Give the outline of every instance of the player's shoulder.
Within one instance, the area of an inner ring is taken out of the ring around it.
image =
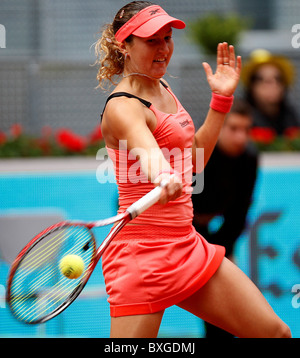
[[[129,122],[138,118],[143,118],[143,105],[135,98],[127,97],[124,92],[124,95],[120,95],[116,97],[112,97],[109,101],[106,106],[105,113],[105,118],[111,122],[117,123],[119,120]]]

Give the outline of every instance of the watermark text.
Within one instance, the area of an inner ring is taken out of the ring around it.
[[[6,48],[6,30],[4,25],[0,24],[0,48]]]
[[[117,175],[119,184],[129,183],[133,184],[149,182],[147,171],[151,168],[157,168],[158,164],[162,162],[162,155],[171,165],[174,170],[179,176],[181,181],[184,185],[184,190],[189,193],[198,194],[202,192],[204,188],[204,148],[199,148],[195,149],[194,158],[194,167],[192,164],[192,148],[173,148],[169,150],[168,148],[152,148],[148,151],[142,148],[135,148],[132,150],[127,150],[127,141],[120,141],[118,150],[109,152],[109,157],[106,149],[102,148],[97,152],[96,159],[101,161],[96,172],[97,181],[102,184],[105,183],[115,183],[115,172],[114,163],[118,162]],[[199,174],[194,176],[194,172]]]
[[[292,307],[297,309],[298,308],[300,307],[300,284],[295,284],[292,288],[292,292],[295,293],[297,293],[293,296],[292,301]]]
[[[5,296],[6,291],[4,285],[0,285],[0,309],[3,308],[5,308],[6,307]]]
[[[297,49],[300,48],[300,24],[294,24],[291,30],[292,33],[296,33],[295,34],[292,38],[292,39],[291,43],[293,48]]]

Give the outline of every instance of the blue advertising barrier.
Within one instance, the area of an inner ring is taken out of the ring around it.
[[[300,337],[300,170],[300,166],[285,165],[280,168],[280,165],[260,168],[252,206],[249,212],[247,229],[239,239],[236,249],[236,256],[238,265],[254,282],[262,292],[276,313],[290,326],[293,337]],[[252,297],[244,297],[250,300]]]
[[[66,311],[46,324],[35,326],[28,326],[18,322],[12,317],[4,299],[6,288],[7,275],[12,258],[24,244],[19,242],[19,238],[35,234],[40,231],[39,225],[57,218],[68,219],[94,220],[114,215],[117,209],[117,189],[114,182],[105,183],[96,175],[99,162],[88,159],[71,161],[67,159],[63,161],[52,160],[34,161],[0,161],[0,337],[108,337],[110,324],[109,311],[102,272],[100,263],[82,294]],[[255,282],[278,315],[290,326],[293,337],[300,337],[300,203],[300,161],[288,163],[284,157],[271,166],[264,163],[260,168],[252,205],[249,212],[247,228],[239,239],[235,249],[235,260],[239,267]],[[200,337],[205,334],[202,321],[177,307],[173,307],[166,310],[159,333],[160,337]],[[23,227],[24,222],[29,223],[27,228]],[[246,301],[252,297],[244,297]],[[98,231],[97,235],[105,234]]]

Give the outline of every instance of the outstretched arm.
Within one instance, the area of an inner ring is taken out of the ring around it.
[[[224,42],[219,44],[217,50],[217,65],[216,72],[213,74],[211,67],[208,63],[204,62],[203,66],[206,74],[207,80],[213,93],[220,96],[229,97],[233,96],[234,93],[239,81],[242,65],[241,56],[235,56],[234,47]],[[196,169],[196,148],[204,148],[204,166],[206,165],[217,142],[219,134],[223,124],[226,114],[217,110],[210,108],[207,115],[205,122],[195,134],[193,146],[193,164]]]

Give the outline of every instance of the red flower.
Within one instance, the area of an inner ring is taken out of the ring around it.
[[[252,129],[250,134],[252,139],[256,142],[259,142],[265,144],[269,144],[273,142],[276,136],[276,134],[274,130],[269,128],[257,127],[252,128]]]
[[[4,132],[0,132],[0,145],[4,144],[6,141],[6,136]]]
[[[83,151],[86,147],[87,143],[86,138],[81,136],[74,133],[70,130],[66,129],[62,129],[57,132],[57,141],[59,145],[66,149],[70,151],[79,152]]]
[[[37,141],[35,142],[38,148],[42,151],[43,155],[50,155],[51,153],[51,145],[47,138],[40,138],[35,140]]]
[[[14,138],[18,138],[22,133],[23,130],[21,125],[19,124],[15,124],[11,126],[10,130],[11,134]]]
[[[94,144],[100,142],[103,138],[101,130],[101,126],[99,125],[97,126],[96,126],[92,132],[91,132],[89,136],[90,142],[92,144]]]
[[[42,127],[41,133],[43,138],[48,138],[52,136],[53,132],[52,128],[49,126],[46,125]]]
[[[298,127],[291,127],[287,128],[284,132],[284,136],[289,139],[292,140],[299,138],[300,138],[300,128]]]

